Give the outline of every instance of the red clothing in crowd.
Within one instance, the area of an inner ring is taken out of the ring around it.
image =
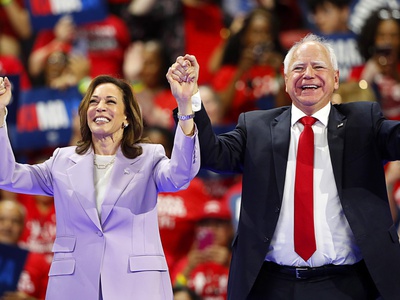
[[[176,262],[186,255],[192,246],[195,230],[196,223],[200,216],[201,208],[209,196],[205,192],[204,183],[198,178],[194,178],[187,189],[172,193],[160,193],[158,197],[158,205],[159,225],[161,238],[168,265],[172,274]]]
[[[19,242],[19,246],[33,252],[52,255],[51,251],[56,234],[56,218],[54,204],[48,212],[44,214],[39,211],[33,195],[18,195],[18,200],[26,209],[25,227]]]
[[[227,202],[219,200],[209,200],[201,207],[197,207],[201,215],[196,227],[196,233],[197,239],[193,244],[192,253],[185,256],[177,263],[175,268],[171,273],[171,277],[175,285],[185,284],[192,289],[205,300],[223,300],[227,299],[227,288],[229,269],[230,252],[225,254],[224,263],[221,254],[221,248],[229,247],[232,233],[230,228],[232,215]],[[209,256],[210,250],[215,251],[217,248],[220,254],[218,259]],[[181,276],[185,278],[183,283]],[[189,263],[194,265],[189,267]],[[197,256],[198,259],[192,259]],[[188,272],[187,267],[191,270]],[[202,251],[201,256],[198,256]]]
[[[261,104],[256,101],[269,101],[269,104],[263,104],[263,106],[267,105],[270,108],[274,107],[274,99],[279,89],[279,81],[273,68],[268,66],[255,66],[243,74],[241,78],[235,83],[236,92],[232,103],[224,121],[228,124],[237,122],[239,114],[243,112],[259,109]],[[232,82],[238,67],[233,65],[226,65],[221,67],[219,71],[215,74],[212,86],[216,92],[222,92],[227,89],[229,85]]]
[[[228,281],[229,267],[213,262],[208,262],[206,263],[200,264],[196,267],[195,267],[191,273],[190,278],[188,278],[187,286],[192,289],[205,300],[227,300],[227,285]],[[187,256],[177,264],[176,269],[181,271],[188,263]]]
[[[16,57],[11,55],[6,55],[8,56],[0,56],[0,72],[1,76],[5,76],[18,75],[20,76],[20,89],[23,90],[27,90],[31,88],[31,83],[26,71],[21,61]]]
[[[50,263],[46,260],[44,256],[38,253],[29,252],[28,254],[24,269],[21,274],[19,279],[18,286],[18,290],[27,294],[32,297],[39,299],[45,299],[46,292],[48,280],[48,274],[50,267]]]
[[[122,68],[125,51],[130,42],[128,27],[122,19],[116,16],[110,14],[105,20],[91,23],[80,26],[77,27],[76,36],[87,40],[87,54],[91,64],[91,70],[90,75],[94,77],[102,74],[106,74],[118,77],[122,77]],[[52,30],[47,30],[39,33],[36,40],[32,52],[50,43],[55,37]],[[69,51],[73,51],[72,45],[68,45],[64,50]]]
[[[196,6],[190,6],[184,5],[184,21],[185,43],[185,52],[196,56],[197,61],[201,67],[200,69],[198,85],[210,83],[213,75],[208,70],[209,59],[218,45],[222,43],[221,31],[224,27],[223,18],[223,13],[221,9],[217,4],[204,2],[204,4]]]

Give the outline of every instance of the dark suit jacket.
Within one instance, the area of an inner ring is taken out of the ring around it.
[[[328,141],[335,180],[343,210],[361,250],[368,269],[379,291],[384,299],[400,299],[400,248],[399,239],[392,221],[388,203],[383,166],[386,160],[400,160],[400,122],[384,120],[378,104],[369,102],[359,102],[331,106],[328,125]],[[212,127],[204,109],[196,113],[195,121],[199,131],[202,166],[215,171],[229,171],[243,173],[243,186],[240,217],[237,234],[233,243],[233,253],[230,271],[228,290],[230,300],[244,300],[249,293],[261,268],[277,223],[281,207],[289,145],[291,110],[290,106],[262,111],[254,111],[241,114],[236,128],[231,132],[217,136],[212,132]]]

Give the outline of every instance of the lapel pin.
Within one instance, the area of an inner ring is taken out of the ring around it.
[[[130,173],[129,169],[125,168],[124,170],[124,174],[129,174]]]
[[[337,125],[337,128],[339,128],[343,126],[343,123],[341,123]]]

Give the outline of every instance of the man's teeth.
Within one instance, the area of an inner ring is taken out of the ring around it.
[[[319,87],[315,85],[305,85],[301,87],[303,88],[301,89],[316,89]]]
[[[96,123],[103,122],[107,122],[108,124],[109,120],[108,119],[103,117],[98,117],[100,118],[96,118],[95,121]]]

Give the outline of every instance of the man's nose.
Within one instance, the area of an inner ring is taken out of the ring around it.
[[[312,66],[310,65],[311,66],[307,66],[305,70],[305,77],[310,78],[314,77],[314,70]]]

